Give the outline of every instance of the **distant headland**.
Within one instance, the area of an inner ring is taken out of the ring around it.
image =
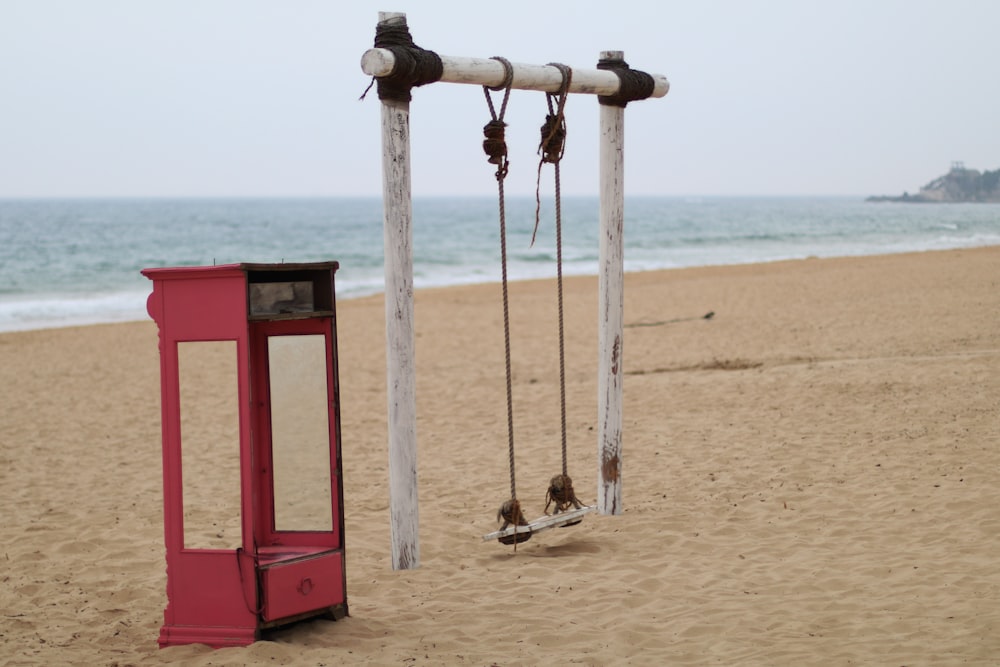
[[[963,162],[953,162],[950,171],[946,174],[937,178],[920,188],[919,192],[912,195],[906,192],[899,196],[870,196],[865,201],[874,202],[941,203],[961,203],[965,202],[1000,203],[1000,170],[980,172],[974,169],[966,169]]]

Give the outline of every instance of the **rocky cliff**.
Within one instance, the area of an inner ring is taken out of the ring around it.
[[[982,172],[972,169],[967,169],[959,163],[946,174],[937,178],[920,188],[919,192],[911,195],[905,191],[902,196],[871,196],[866,201],[883,202],[943,203],[966,202],[985,202],[1000,203],[1000,170]]]

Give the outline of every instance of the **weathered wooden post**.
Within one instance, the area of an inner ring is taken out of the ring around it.
[[[418,566],[415,386],[412,257],[412,217],[409,136],[409,87],[438,81],[496,87],[505,83],[506,66],[496,59],[443,56],[415,47],[409,37],[404,13],[379,12],[379,30],[406,33],[403,42],[377,43],[361,57],[361,71],[378,79],[382,107],[383,181],[385,242],[387,375],[393,568],[402,569]],[[667,78],[630,69],[619,51],[603,51],[597,69],[573,69],[569,93],[598,94],[601,103],[600,176],[601,200],[599,366],[598,507],[603,514],[621,513],[621,483],[623,291],[624,107],[630,101],[666,95],[670,88]],[[558,93],[563,85],[563,72],[555,65],[512,64],[510,88]],[[393,78],[406,87],[405,100],[383,97],[382,82]]]
[[[620,515],[622,508],[623,335],[624,225],[624,106],[607,102],[601,97],[600,112],[599,182],[600,199],[598,355],[598,482],[597,503],[600,514]],[[601,62],[623,62],[624,54],[620,51],[607,51],[601,53]]]
[[[412,243],[412,215],[409,101],[381,96],[384,229],[386,344],[391,548],[393,569],[419,568],[419,522],[417,461]],[[405,14],[380,12],[379,25],[406,28]]]

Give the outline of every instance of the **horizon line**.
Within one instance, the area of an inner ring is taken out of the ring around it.
[[[131,194],[125,195],[103,194],[70,195],[58,194],[44,195],[0,195],[0,201],[63,201],[86,200],[271,200],[348,199],[382,199],[384,195],[378,194],[179,194]],[[700,193],[682,194],[626,193],[625,197],[642,198],[687,199],[712,198],[840,198],[880,196],[876,195],[853,193],[812,193],[800,194],[778,193],[718,193],[708,194]],[[490,193],[458,194],[424,194],[414,193],[412,199],[450,198],[455,199],[477,199],[496,198],[496,194]],[[599,194],[562,194],[565,199],[599,199]],[[534,198],[534,193],[506,193],[507,198]]]

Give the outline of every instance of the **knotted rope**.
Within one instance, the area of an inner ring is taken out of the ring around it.
[[[505,75],[503,80],[499,86],[483,86],[484,93],[491,115],[491,120],[483,127],[484,135],[483,148],[488,157],[488,162],[499,166],[495,176],[500,184],[501,223],[503,224],[503,200],[502,183],[507,174],[509,163],[507,156],[507,147],[505,139],[505,130],[506,124],[503,119],[506,111],[510,93],[510,88],[513,78],[513,67],[507,59],[500,57],[492,57],[504,65]],[[489,90],[504,90],[500,113],[497,114]]]
[[[567,435],[564,324],[561,213],[561,186],[560,163],[565,150],[566,126],[564,111],[569,89],[572,79],[572,70],[568,66],[557,63],[549,63],[559,69],[562,75],[562,83],[558,94],[547,93],[548,114],[541,130],[541,140],[539,146],[540,159],[536,184],[536,221],[532,239],[533,245],[537,231],[540,215],[540,177],[542,166],[546,163],[554,164],[555,196],[555,218],[557,274],[558,323],[560,394],[562,477],[566,480],[570,495],[575,498],[572,491],[572,483],[568,475],[567,448]],[[550,484],[550,496],[554,484]],[[557,509],[562,504],[557,502]]]
[[[557,214],[557,223],[559,215],[558,211],[560,199],[559,193],[560,183],[560,175],[559,164],[565,151],[566,127],[564,110],[570,84],[572,80],[572,68],[559,63],[549,63],[559,70],[562,76],[562,83],[558,94],[546,93],[546,99],[549,112],[540,130],[541,138],[538,151],[541,156],[536,179],[536,218],[531,243],[534,244],[540,219],[540,178],[542,167],[545,163],[555,164],[555,174]],[[558,102],[554,110],[553,106],[553,98],[558,96]]]
[[[551,478],[546,494],[545,513],[553,503],[557,514],[574,506],[578,508],[583,507],[575,495],[572,480],[568,474],[566,395],[564,303],[563,297],[561,187],[560,163],[565,151],[565,141],[567,133],[564,110],[572,77],[572,70],[567,66],[556,63],[550,63],[561,71],[562,83],[557,95],[547,94],[548,115],[541,129],[541,140],[539,146],[540,159],[536,184],[536,222],[532,240],[533,245],[540,218],[540,177],[542,166],[546,163],[554,164],[555,196],[555,218],[557,273],[559,369],[561,429],[561,453],[562,473]]]
[[[489,163],[497,165],[496,178],[498,185],[502,291],[504,335],[507,418],[510,498],[501,505],[497,515],[498,520],[503,519],[502,531],[509,525],[527,525],[516,494],[515,453],[513,422],[512,376],[507,261],[504,181],[509,167],[505,137],[505,115],[513,78],[513,67],[509,61],[501,57],[493,57],[504,65],[505,75],[501,84],[494,87],[482,86],[492,119],[484,127],[483,148]],[[499,539],[500,543],[516,545],[530,539],[531,532],[515,534]],[[495,109],[489,90],[502,90],[504,93],[499,115]]]

